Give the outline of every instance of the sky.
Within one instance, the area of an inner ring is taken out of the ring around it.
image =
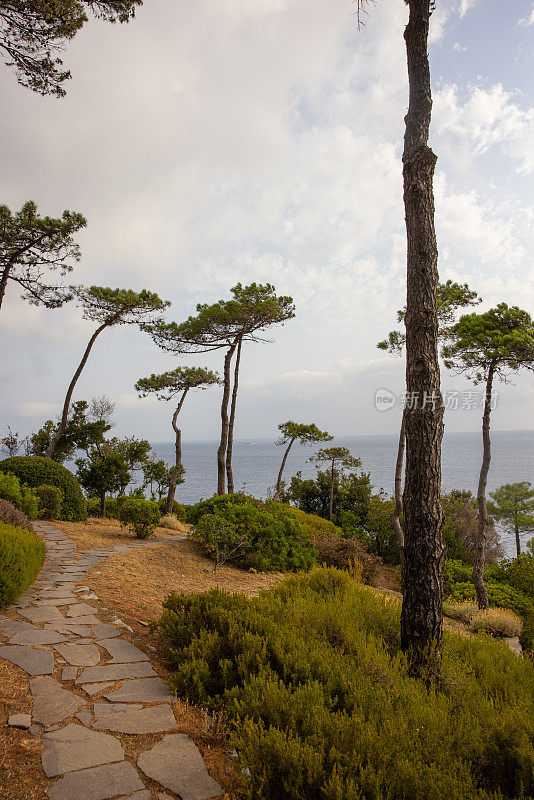
[[[396,324],[396,310],[405,303],[405,241],[401,157],[408,96],[403,32],[408,12],[402,0],[376,0],[359,30],[352,0],[146,0],[129,25],[91,21],[68,46],[62,58],[73,74],[64,99],[43,98],[18,85],[9,68],[0,67],[0,91],[4,112],[0,118],[0,200],[14,210],[32,198],[43,215],[58,216],[65,208],[83,212],[89,225],[77,236],[83,255],[72,276],[73,282],[151,290],[172,302],[168,317],[179,322],[195,312],[196,304],[226,298],[234,283],[269,282],[296,302],[296,318],[268,332],[269,343],[248,344],[243,353],[236,437],[276,437],[278,423],[290,419],[314,423],[335,435],[395,433],[398,429],[405,363],[376,349],[376,345]],[[483,297],[482,310],[503,301],[534,313],[534,85],[534,2],[520,0],[437,0],[431,23],[431,66],[434,104],[430,143],[438,157],[435,189],[440,278],[466,282]],[[59,412],[65,391],[93,329],[73,303],[54,311],[28,306],[10,286],[0,314],[2,377],[0,436],[7,425],[25,435]],[[133,387],[138,378],[189,363],[221,370],[223,353],[178,358],[160,351],[147,335],[127,326],[105,331],[96,344],[75,392],[76,400],[105,395],[116,402],[115,433],[162,441],[171,439],[170,406],[154,399],[139,399]],[[534,375],[526,372],[499,388],[492,426],[500,430],[533,429]],[[479,388],[442,368],[443,388],[453,400],[445,418],[446,431],[478,431],[481,415]],[[184,439],[215,439],[219,433],[219,388],[190,395],[181,415]],[[376,391],[393,393],[395,404],[385,412],[376,408]]]

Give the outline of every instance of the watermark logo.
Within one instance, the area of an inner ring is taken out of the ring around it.
[[[375,393],[375,409],[381,412],[387,411],[391,409],[395,406],[397,398],[394,393],[389,390],[385,388],[378,388]]]

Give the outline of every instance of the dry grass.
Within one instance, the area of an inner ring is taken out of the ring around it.
[[[138,541],[127,528],[122,528],[117,519],[90,518],[85,522],[52,521],[52,524],[71,538],[79,550],[115,547],[115,545],[130,544],[134,541]],[[180,533],[185,533],[190,529],[188,525],[177,522],[178,528],[174,530],[158,527],[150,537],[145,541],[149,543],[153,541],[160,541]]]
[[[284,577],[282,573],[250,573],[225,564],[213,573],[213,563],[200,554],[192,542],[182,541],[112,555],[86,575],[83,583],[90,585],[103,602],[116,608],[120,616],[150,621],[160,616],[162,600],[171,592],[194,594],[218,587],[231,592],[242,592],[251,596],[270,588]]]
[[[510,610],[499,608],[491,608],[479,611],[472,616],[469,625],[470,629],[475,632],[484,631],[494,636],[516,637],[521,635],[522,629],[522,621],[515,613]]]
[[[7,662],[0,660],[0,798],[7,800],[43,800],[46,796],[46,790],[50,782],[46,779],[41,766],[41,754],[42,746],[39,738],[34,736],[27,731],[7,727],[7,718],[13,713],[30,713],[32,704],[29,689],[29,680],[23,671]]]

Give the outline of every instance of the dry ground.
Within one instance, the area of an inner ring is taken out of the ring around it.
[[[52,521],[51,524],[63,531],[76,545],[79,550],[109,548],[121,544],[128,544],[136,540],[132,533],[126,528],[122,528],[117,519],[105,519],[89,517],[87,522]],[[150,542],[164,540],[170,536],[187,532],[189,525],[177,523],[179,529],[175,530],[160,527],[156,528],[153,534],[146,541]]]

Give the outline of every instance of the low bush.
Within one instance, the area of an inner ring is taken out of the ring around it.
[[[279,504],[267,501],[246,502],[229,500],[221,501],[213,497],[212,501],[205,501],[204,505],[211,504],[215,511],[201,513],[190,537],[201,546],[204,553],[218,564],[230,559],[240,566],[264,571],[275,570],[287,571],[306,570],[315,565],[317,552],[303,526]],[[231,495],[226,497],[237,498],[241,495]]]
[[[233,506],[240,505],[248,505],[259,506],[263,505],[261,501],[241,493],[216,495],[207,500],[203,500],[193,505],[188,506],[186,510],[187,518],[187,522],[195,526],[204,514],[212,514],[219,513],[220,516],[224,516],[226,507],[230,504]]]
[[[159,521],[159,526],[165,528],[172,530],[183,531],[183,525],[179,521],[174,514],[169,514],[161,517]]]
[[[501,561],[496,567],[495,572],[495,580],[505,582],[525,594],[534,597],[534,555],[522,553],[519,558]]]
[[[172,513],[179,521],[183,522],[187,522],[187,508],[189,508],[173,499]],[[166,505],[167,503],[166,498],[162,498],[158,503],[161,513],[165,514]]]
[[[472,600],[468,600],[459,602],[447,600],[443,601],[443,611],[446,616],[459,620],[466,624],[468,624],[473,616],[478,612],[478,605],[476,601]]]
[[[15,602],[20,595],[29,587],[38,574],[42,566],[44,557],[44,544],[34,533],[26,528],[0,522],[0,607],[7,606]]]
[[[9,473],[0,472],[0,498],[9,502],[31,519],[36,519],[38,515],[38,501],[34,492],[20,482],[16,475]]]
[[[44,519],[60,519],[63,499],[63,491],[58,487],[44,484],[37,487],[35,492],[39,502],[39,515]]]
[[[33,533],[34,531],[33,527],[28,517],[11,503],[4,499],[0,498],[0,522],[6,523],[18,527],[24,528]]]
[[[74,475],[67,469],[55,461],[39,456],[16,456],[0,461],[0,470],[15,474],[21,482],[34,489],[43,484],[56,486],[62,490],[64,495],[62,506],[61,519],[72,521],[82,521],[86,519],[87,513],[86,503],[79,484]]]
[[[400,607],[352,580],[347,573],[332,569],[320,569],[292,576],[275,588],[252,599],[215,590],[199,595],[170,595],[158,626],[166,649],[172,689],[192,702],[225,712],[232,744],[238,750],[241,766],[251,772],[239,795],[253,800],[457,800],[534,797],[534,665],[488,638],[470,639],[445,633],[441,681],[432,690],[411,675],[400,645]]]
[[[160,519],[160,511],[157,503],[152,501],[133,498],[125,498],[120,503],[118,509],[118,517],[122,527],[128,527],[134,532],[136,537],[140,539],[148,538],[158,524]]]
[[[478,611],[471,617],[469,625],[470,629],[474,632],[485,631],[495,636],[505,636],[507,637],[520,636],[522,629],[522,622],[520,618],[510,610],[499,608],[491,608]]]

